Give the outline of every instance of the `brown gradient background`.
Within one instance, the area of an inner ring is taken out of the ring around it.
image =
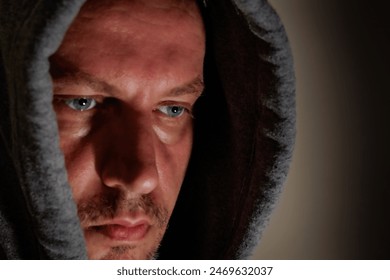
[[[295,63],[297,82],[297,140],[292,164],[285,189],[253,258],[258,259],[390,259],[390,185],[388,180],[390,151],[389,114],[390,109],[389,86],[390,77],[389,30],[388,10],[385,1],[366,1],[270,0],[284,22],[292,47]]]

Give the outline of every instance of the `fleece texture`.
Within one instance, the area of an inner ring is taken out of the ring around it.
[[[291,159],[295,135],[295,87],[292,57],[285,31],[277,14],[265,0],[212,0],[200,2],[207,33],[207,46],[205,64],[205,92],[196,105],[193,154],[170,224],[159,251],[159,259],[244,259],[249,257],[258,241],[281,191]],[[0,0],[0,179],[0,259],[86,259],[85,244],[67,178],[63,156],[59,148],[58,130],[52,105],[52,88],[48,59],[58,48],[68,28],[85,0]]]

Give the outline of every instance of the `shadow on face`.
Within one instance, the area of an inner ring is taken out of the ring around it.
[[[95,1],[86,2],[68,31],[60,48],[50,59],[54,90],[53,105],[56,111],[61,145],[65,158],[69,181],[78,210],[86,241],[88,254],[91,259],[139,259],[152,258],[161,240],[172,212],[186,171],[192,145],[193,132],[192,115],[193,106],[203,90],[203,66],[205,38],[202,19],[195,1]]]

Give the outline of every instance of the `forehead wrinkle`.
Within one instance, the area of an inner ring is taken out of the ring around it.
[[[102,92],[112,96],[116,96],[120,95],[120,90],[113,85],[94,76],[81,70],[76,66],[62,57],[59,60],[57,57],[53,60],[52,58],[50,70],[53,77],[55,81],[55,85],[60,86],[63,84],[70,84],[83,85],[87,86],[96,92]],[[199,97],[202,93],[204,89],[204,82],[202,76],[197,76],[194,80],[182,86],[177,87],[169,91],[169,96],[173,96],[175,97],[190,94]]]
[[[112,28],[120,31],[122,28],[128,31],[122,21],[124,20],[129,21],[133,20],[152,25],[159,25],[177,27],[177,23],[171,20],[177,18],[190,18],[197,21],[201,19],[199,13],[199,9],[195,1],[163,1],[159,0],[155,1],[148,0],[144,1],[130,1],[126,0],[122,1],[117,1],[120,5],[113,5],[112,1],[95,1],[89,0],[82,8],[76,20],[96,21],[97,23],[101,23],[103,27],[110,29]],[[137,14],[131,11],[137,8]],[[164,14],[164,18],[160,17]],[[153,16],[150,15],[151,12]]]
[[[119,91],[116,87],[90,74],[83,71],[69,61],[62,57],[56,57],[51,59],[50,71],[56,85],[67,84],[85,85],[97,92],[105,93],[111,95],[116,95]]]

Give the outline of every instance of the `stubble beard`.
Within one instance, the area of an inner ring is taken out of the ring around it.
[[[126,213],[130,214],[142,212],[149,217],[157,231],[157,235],[150,243],[148,247],[149,249],[140,256],[136,245],[127,245],[111,247],[108,253],[107,253],[100,259],[156,259],[159,246],[168,225],[169,217],[168,210],[161,206],[156,205],[149,194],[140,196],[132,199],[126,199],[124,194],[120,192],[111,192],[113,193],[99,194],[87,199],[81,200],[77,203],[78,214],[82,228],[84,229],[88,228],[88,225],[95,224],[100,221],[112,219],[119,213]]]

